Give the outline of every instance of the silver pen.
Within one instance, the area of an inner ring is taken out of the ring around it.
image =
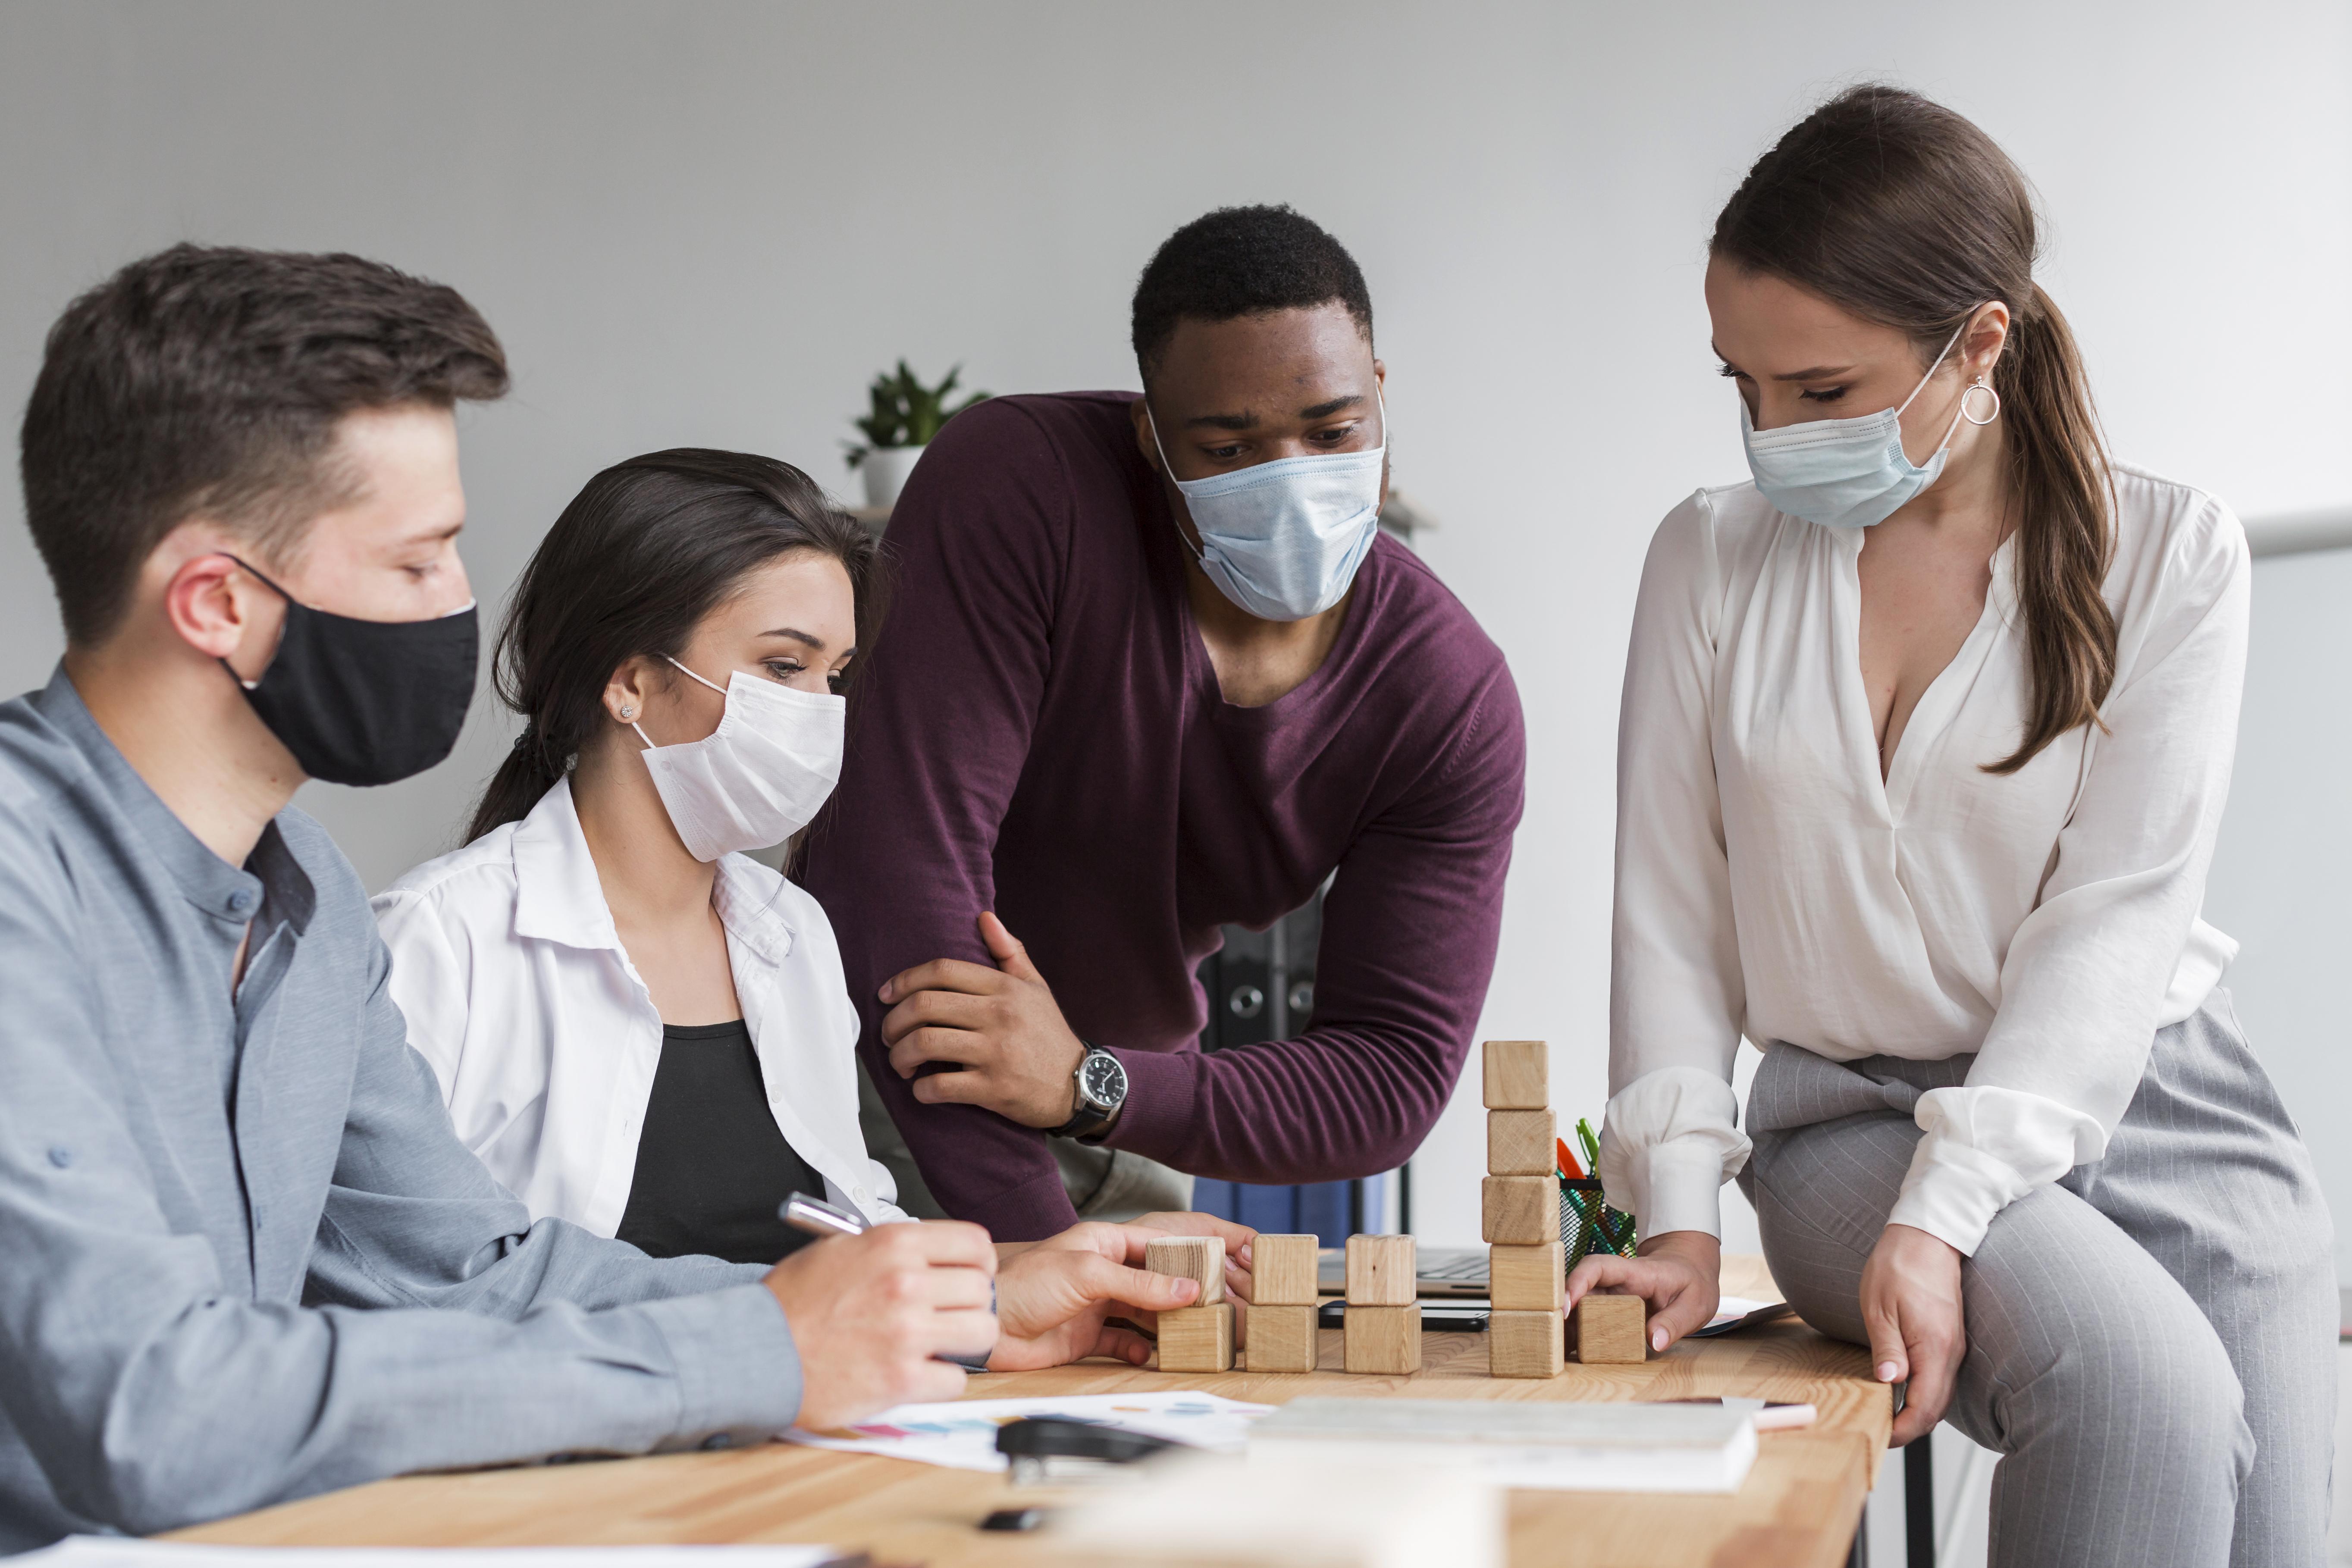
[[[868,1227],[863,1217],[803,1193],[793,1192],[779,1208],[779,1217],[788,1225],[805,1233],[821,1237],[835,1235],[855,1236],[864,1233]]]
[[[779,1217],[789,1226],[814,1237],[857,1236],[870,1228],[862,1216],[801,1192],[793,1192],[779,1208]],[[986,1372],[991,1352],[983,1352],[974,1356],[938,1355],[932,1358],[961,1366],[971,1372]],[[991,1280],[991,1313],[997,1308],[994,1279]]]

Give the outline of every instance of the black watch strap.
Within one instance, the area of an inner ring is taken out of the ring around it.
[[[1048,1136],[1079,1139],[1091,1137],[1106,1130],[1117,1118],[1123,1103],[1106,1111],[1097,1111],[1081,1100],[1075,1108],[1072,1118],[1060,1126],[1048,1130]],[[1080,1066],[1081,1072],[1087,1060],[1097,1054],[1110,1055],[1104,1048],[1089,1041],[1082,1041],[1086,1048]]]

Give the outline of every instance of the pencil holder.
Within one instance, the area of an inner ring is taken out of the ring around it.
[[[1634,1217],[1606,1204],[1600,1180],[1560,1175],[1559,1221],[1566,1267],[1570,1270],[1587,1255],[1596,1253],[1633,1257],[1637,1240]]]

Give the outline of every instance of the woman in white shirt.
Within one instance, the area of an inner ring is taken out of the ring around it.
[[[1756,1204],[1774,1278],[1816,1328],[1870,1346],[1880,1378],[1908,1384],[1894,1440],[1921,1437],[1942,1417],[2006,1456],[1994,1493],[1995,1563],[2316,1563],[2323,1551],[2335,1365],[2330,1228],[2307,1155],[2216,984],[2236,948],[2199,912],[2231,764],[2246,637],[2248,559],[2236,519],[2202,492],[2105,460],[2071,335],[2032,276],[2034,218],[2023,176],[1976,126],[1912,94],[1874,86],[1825,104],[1759,162],[1717,221],[1706,284],[1717,352],[1738,388],[1754,483],[1701,491],[1668,516],[1652,545],[1635,616],[1621,725],[1611,1099],[1601,1173],[1645,1237],[1639,1259],[1588,1259],[1570,1289],[1620,1288],[1649,1298],[1657,1347],[1707,1321],[1717,1300],[1718,1185],[1737,1173]],[[1764,1048],[1742,1137],[1728,1080],[1742,1034]]]
[[[814,898],[741,851],[783,842],[805,826],[832,789],[842,758],[844,682],[870,614],[877,547],[794,468],[751,455],[683,449],[636,458],[597,475],[565,511],[524,572],[501,636],[499,691],[528,723],[480,803],[465,847],[413,869],[374,900],[411,1042],[437,1074],[459,1136],[530,1209],[665,1256],[695,1253],[765,1265],[808,1242],[776,1215],[792,1191],[817,1194],[876,1224],[903,1220],[888,1173],[867,1156],[857,1125],[857,1024],[829,924]],[[1101,1326],[1107,1310],[1166,1305],[1172,1282],[1131,1268],[1152,1228],[1081,1226],[1000,1268],[1001,1367],[1109,1353],[1139,1363],[1150,1352],[1139,1335]],[[1148,1216],[1157,1228],[1251,1234],[1204,1216]]]

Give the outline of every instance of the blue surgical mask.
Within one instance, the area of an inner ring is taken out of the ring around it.
[[[1370,546],[1379,517],[1386,436],[1384,397],[1381,402],[1382,445],[1370,450],[1290,457],[1196,480],[1175,479],[1202,543],[1196,559],[1212,582],[1236,607],[1265,620],[1289,622],[1317,615],[1339,603]],[[1168,462],[1154,421],[1151,429],[1164,470]]]
[[[1865,416],[1797,424],[1762,432],[1755,430],[1745,399],[1740,400],[1741,428],[1750,469],[1759,492],[1782,512],[1832,528],[1862,529],[1881,522],[1934,482],[1941,472],[1962,411],[1957,409],[1951,426],[1926,464],[1913,465],[1904,450],[1899,417],[1928,383],[1960,334],[1958,330],[1903,405]]]

